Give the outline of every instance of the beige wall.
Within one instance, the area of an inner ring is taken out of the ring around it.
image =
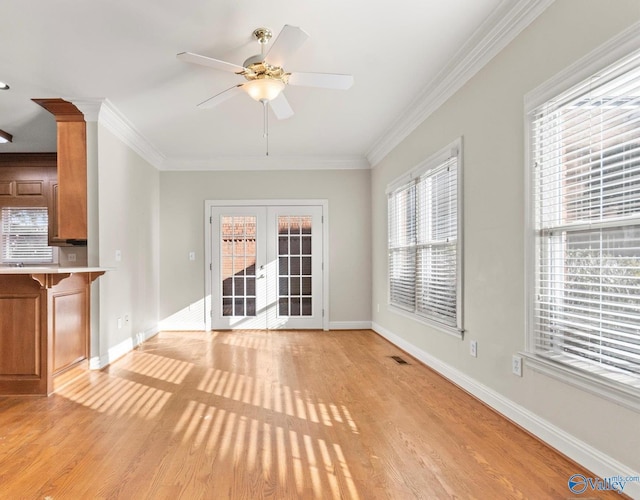
[[[99,356],[102,365],[123,354],[145,337],[156,332],[158,319],[159,281],[159,172],[105,128],[98,125],[98,152],[97,192],[92,195],[98,197],[98,218],[99,264],[113,269],[98,279],[99,293],[99,336],[98,345],[92,345],[92,357]],[[121,251],[121,261],[116,261],[116,250]],[[122,327],[118,328],[118,318],[122,319]]]
[[[377,330],[389,332],[470,380],[477,387],[484,387],[525,408],[534,418],[539,417],[627,466],[640,472],[640,417],[637,413],[526,368],[523,379],[511,374],[511,355],[525,348],[524,249],[524,126],[523,97],[530,91],[640,18],[640,1],[557,0],[529,27],[376,166],[372,174],[372,240],[373,320]],[[385,188],[390,181],[461,135],[464,139],[464,304],[465,337],[462,341],[390,311],[387,306],[387,249]],[[478,341],[478,358],[469,357],[470,339]]]
[[[189,324],[204,323],[204,311],[202,304],[204,293],[204,200],[328,199],[329,243],[329,322],[369,322],[371,317],[370,203],[370,170],[337,170],[327,171],[303,170],[262,172],[250,171],[204,172],[160,172],[161,267],[160,319],[170,326],[181,320]],[[188,254],[195,250],[196,261],[188,261]]]

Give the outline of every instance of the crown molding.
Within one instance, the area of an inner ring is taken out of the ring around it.
[[[100,108],[98,123],[102,125],[143,158],[157,169],[161,169],[166,157],[142,135],[135,128],[121,112],[107,99],[104,99]]]
[[[451,97],[494,57],[551,5],[554,0],[518,0],[515,4],[509,0],[503,0],[500,5],[454,56],[451,61],[400,114],[387,131],[377,139],[366,155],[373,168],[389,153],[435,111]]]
[[[85,122],[98,122],[100,110],[102,105],[105,100],[101,98],[89,99],[80,99],[70,98],[66,99],[76,106],[76,107],[84,116]]]
[[[175,158],[165,159],[159,170],[172,171],[223,171],[227,170],[240,171],[293,170],[343,170],[370,169],[370,165],[366,157],[354,156],[309,156],[222,156],[205,159],[189,159]]]
[[[98,100],[73,101],[80,106],[82,111],[99,109],[98,122],[102,125],[157,169],[163,171],[202,171],[247,170],[255,171],[266,170],[339,170],[370,169],[371,165],[365,157],[361,156],[223,156],[204,159],[200,158],[167,158],[141,134],[136,129],[127,119],[108,99]]]

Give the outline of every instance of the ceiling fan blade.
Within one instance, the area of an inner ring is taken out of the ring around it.
[[[285,25],[270,48],[265,57],[265,62],[273,66],[282,67],[288,58],[296,52],[310,36],[300,28],[295,26]]]
[[[176,57],[182,61],[206,66],[225,71],[237,73],[241,73],[244,69],[243,67],[238,65],[200,55],[188,52],[178,53]]]
[[[241,87],[242,89],[243,84],[239,84],[224,91],[215,95],[212,97],[198,104],[197,107],[203,109],[214,107],[234,96],[242,92]]]
[[[288,85],[315,87],[344,90],[349,89],[353,84],[353,76],[344,74],[312,73],[301,73],[297,72],[289,74],[288,81]]]
[[[269,102],[270,107],[276,116],[279,120],[285,119],[291,117],[294,113],[288,101],[283,93],[280,93],[277,97]]]

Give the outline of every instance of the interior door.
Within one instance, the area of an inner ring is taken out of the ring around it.
[[[214,206],[211,213],[212,229],[212,258],[211,275],[212,307],[211,316],[213,329],[321,329],[323,325],[323,228],[322,206]]]

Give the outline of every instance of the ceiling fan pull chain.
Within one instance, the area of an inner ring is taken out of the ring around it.
[[[266,142],[266,156],[270,155],[269,154],[268,128],[268,110],[267,105],[268,101],[265,99],[261,101],[263,105],[264,112],[263,127],[263,137],[265,138]]]

